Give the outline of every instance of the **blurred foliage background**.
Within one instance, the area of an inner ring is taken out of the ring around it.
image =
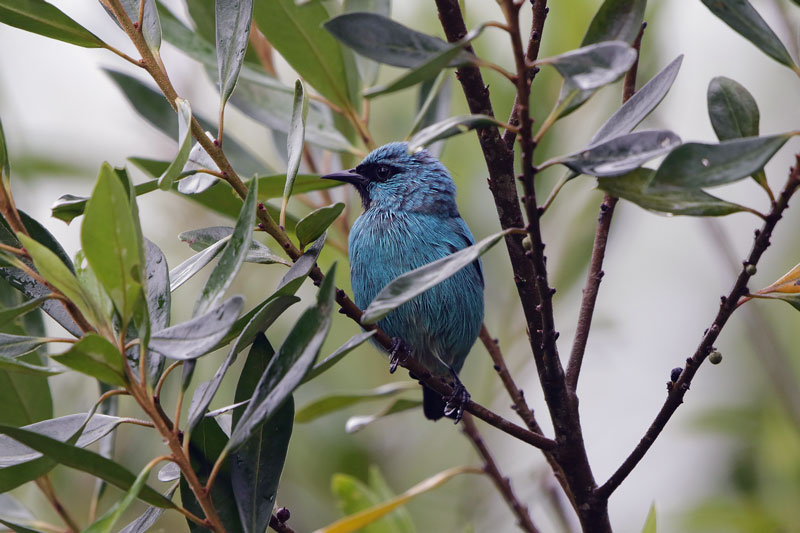
[[[800,531],[800,417],[791,415],[776,388],[775,376],[798,386],[800,316],[777,304],[754,302],[735,315],[718,344],[724,363],[702,369],[686,402],[644,461],[611,499],[611,519],[618,531],[639,531],[653,502],[658,510],[659,531]],[[661,405],[670,371],[691,353],[733,279],[732,268],[747,252],[757,220],[747,213],[716,220],[661,217],[622,202],[613,224],[603,283],[580,388],[582,423],[597,481],[606,479],[635,445]],[[45,224],[73,253],[78,247],[78,224],[69,226],[49,217],[49,206],[62,193],[88,194],[103,160],[121,167],[130,156],[170,159],[176,143],[143,121],[101,69],[107,67],[142,76],[110,53],[73,47],[0,25],[0,111],[8,139],[17,204]],[[428,423],[417,409],[382,419],[353,435],[344,431],[349,416],[379,412],[387,402],[374,401],[295,427],[277,503],[292,510],[291,524],[297,531],[308,531],[341,517],[340,502],[332,492],[332,478],[341,473],[366,483],[382,477],[396,493],[435,473],[455,465],[479,463],[470,445],[449,422]],[[672,129],[686,140],[714,140],[704,101],[709,79],[723,74],[747,86],[760,105],[762,133],[794,130],[800,122],[795,79],[712,16],[699,2],[650,2],[639,70],[640,85],[680,53],[686,54],[682,69],[668,97],[643,126]],[[570,182],[543,221],[556,302],[562,354],[571,340],[601,196],[586,177]],[[514,520],[488,480],[466,475],[406,506],[417,531],[511,531]],[[487,323],[544,426],[546,417],[505,253],[500,246],[483,258],[487,277]],[[520,497],[544,531],[574,530],[577,524],[559,518],[555,482],[539,452],[486,428],[483,432]],[[478,239],[500,229],[486,183],[485,166],[474,133],[447,140],[440,155],[459,187],[459,208]],[[157,192],[139,198],[144,234],[162,249],[173,267],[193,253],[176,238],[181,231],[228,222],[173,194]],[[326,375],[296,392],[297,408],[332,392],[365,390],[406,377],[388,375],[386,358],[365,344]],[[539,160],[579,148],[620,103],[620,83],[601,90],[590,103],[559,123],[536,154]],[[544,34],[542,57],[576,48],[601,0],[553,1]],[[202,67],[165,42],[161,54],[174,85],[196,112],[214,117],[218,96]],[[415,88],[376,99],[369,124],[378,144],[406,137],[417,105]],[[225,132],[252,150],[277,172],[285,168],[284,141],[229,105]],[[511,418],[510,404],[482,346],[477,344],[461,376],[474,398]],[[800,214],[795,208],[780,226],[755,280],[764,287],[800,260],[797,233]],[[51,378],[56,416],[87,410],[97,394],[88,379],[69,373]],[[129,44],[97,2],[52,1],[56,5],[107,42],[126,50]],[[116,458],[136,471],[161,446],[154,434],[136,427],[122,427],[116,443]],[[266,297],[283,274],[282,265],[245,265],[231,292],[243,294],[251,305]],[[788,0],[752,2],[795,54],[800,8]],[[433,1],[394,2],[391,17],[419,31],[442,36]],[[92,477],[57,467],[53,482],[67,504],[80,501],[95,483]],[[544,118],[557,95],[560,79],[546,68],[534,81],[532,104],[537,122]],[[474,44],[478,55],[510,69],[513,65],[504,33],[487,30]],[[498,118],[506,119],[513,100],[513,87],[495,72],[484,71]],[[748,180],[721,189],[721,197],[766,210],[767,198]],[[791,141],[766,168],[773,187],[785,179],[798,141]],[[174,323],[190,316],[199,276],[174,293]],[[501,16],[495,2],[464,1],[469,26]],[[358,330],[352,321],[337,316],[322,355],[329,353]],[[15,491],[45,518],[53,514],[39,493],[27,486]],[[199,362],[194,383],[209,379],[224,356],[221,352]],[[450,73],[451,115],[468,113],[460,88]],[[338,187],[331,195],[350,204],[349,218],[357,217],[359,202],[353,190]],[[548,169],[538,180],[543,195],[561,175],[562,169]],[[323,269],[347,257],[328,245],[320,258]],[[303,305],[298,305],[272,328],[280,339]],[[183,530],[183,518],[167,514],[155,530]],[[213,408],[230,402],[233,381],[226,381]],[[163,3],[186,22],[184,2],[171,0]],[[296,76],[278,59],[280,77],[290,85]],[[382,66],[379,81],[395,78],[397,70]],[[768,372],[778,357],[790,372]],[[305,300],[314,297],[309,282],[300,294]],[[306,208],[294,199],[292,212],[302,215]],[[334,157],[323,163],[333,171],[341,164]],[[345,269],[336,282],[349,289]],[[345,490],[349,478],[339,477],[336,485]],[[131,170],[136,181],[146,179],[138,170]],[[338,2],[324,2],[334,12]]]

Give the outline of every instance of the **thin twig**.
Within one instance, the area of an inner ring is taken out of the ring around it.
[[[502,475],[492,455],[477,428],[470,414],[466,414],[462,420],[462,431],[469,439],[484,462],[483,470],[490,478],[503,498],[517,518],[519,527],[529,533],[539,533],[538,529],[533,522],[527,507],[520,502],[512,490],[509,478]]]
[[[155,387],[153,395],[155,399],[160,397],[161,390],[167,376],[176,368],[183,365],[184,361],[178,360],[168,366],[162,374],[159,379]]]
[[[36,484],[51,505],[55,511],[71,531],[76,533],[82,530],[71,516],[66,508],[61,502],[57,496],[55,490],[49,477],[46,474],[36,479]]]
[[[668,383],[668,394],[664,404],[652,423],[638,444],[613,475],[600,487],[594,492],[597,498],[606,499],[614,492],[641,460],[650,448],[682,402],[699,367],[713,349],[713,344],[730,317],[737,308],[737,301],[747,293],[747,284],[753,271],[750,266],[756,266],[762,255],[769,245],[773,230],[788,206],[789,200],[800,186],[800,155],[797,155],[795,165],[791,170],[785,187],[770,211],[764,224],[760,230],[756,230],[752,249],[741,270],[733,287],[727,295],[722,297],[719,310],[711,325],[706,331],[701,342],[693,355],[689,357],[677,381]]]

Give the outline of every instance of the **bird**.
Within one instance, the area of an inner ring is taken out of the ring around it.
[[[363,212],[354,222],[348,238],[351,283],[356,305],[363,310],[387,284],[400,275],[447,256],[474,244],[472,233],[459,213],[456,202],[456,186],[445,166],[427,150],[409,151],[408,142],[393,142],[374,149],[354,168],[321,176],[353,185],[361,197]],[[394,340],[391,352],[390,373],[397,369],[397,353],[407,353],[437,377],[452,378],[453,395],[446,398],[423,384],[423,412],[427,419],[437,420],[445,416],[459,422],[470,396],[457,376],[481,329],[484,313],[484,277],[480,259],[395,309],[376,324]]]

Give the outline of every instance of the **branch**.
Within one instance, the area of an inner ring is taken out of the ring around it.
[[[747,284],[754,270],[750,266],[756,266],[762,255],[769,245],[773,230],[787,208],[789,200],[800,186],[800,153],[796,158],[795,166],[791,170],[785,187],[770,211],[764,224],[760,230],[756,230],[752,249],[739,274],[733,287],[727,296],[722,296],[719,310],[711,326],[707,329],[701,342],[693,355],[686,360],[685,366],[677,381],[668,383],[668,395],[663,406],[639,443],[609,480],[595,491],[595,497],[606,500],[625,479],[645,455],[682,402],[699,367],[713,349],[713,344],[730,317],[736,309],[739,299],[748,293]]]
[[[71,516],[66,508],[61,502],[57,496],[51,481],[47,474],[46,474],[36,479],[36,484],[51,505],[55,511],[68,527],[69,531],[77,533],[82,530]]]
[[[603,264],[611,221],[618,198],[605,193],[600,209],[598,224],[593,247],[589,272],[585,286],[574,340],[567,370],[567,384],[571,392],[575,393],[587,343],[600,284],[604,275]],[[638,53],[646,23],[643,24],[633,44],[637,52],[637,58],[625,76],[622,101],[623,104],[634,95],[638,66]]]
[[[527,507],[518,500],[511,487],[509,478],[503,476],[471,417],[468,413],[462,420],[462,431],[470,440],[484,462],[483,470],[489,476],[499,492],[517,518],[519,527],[529,533],[539,533],[531,518]]]

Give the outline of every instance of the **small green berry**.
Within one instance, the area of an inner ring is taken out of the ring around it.
[[[747,264],[744,269],[747,275],[752,276],[756,274],[757,270],[756,266],[752,264]]]
[[[523,240],[522,242],[523,248],[527,251],[531,251],[533,250],[533,246],[532,241],[529,235],[526,235]]]
[[[715,365],[719,364],[722,360],[722,354],[718,351],[713,351],[708,355],[709,362]]]

